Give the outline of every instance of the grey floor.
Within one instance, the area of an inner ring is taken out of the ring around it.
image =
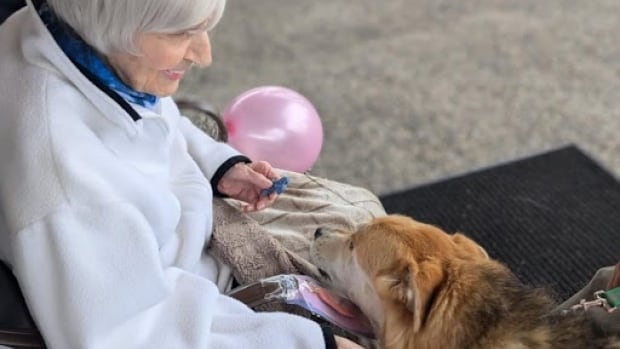
[[[222,109],[236,96],[250,88],[266,85],[281,85],[297,90],[309,99],[319,111],[325,132],[323,149],[311,173],[369,188],[380,195],[573,143],[600,161],[617,176],[620,172],[620,0],[384,0],[230,0],[224,18],[212,35],[214,62],[210,68],[193,74],[183,84],[180,95],[208,101]]]

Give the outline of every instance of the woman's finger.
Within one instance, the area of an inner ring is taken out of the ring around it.
[[[279,177],[271,165],[271,164],[265,161],[259,161],[257,162],[256,162],[254,167],[253,167],[255,171],[259,172],[271,180],[274,180],[279,178]]]

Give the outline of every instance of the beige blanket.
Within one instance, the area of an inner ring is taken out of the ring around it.
[[[386,214],[378,198],[366,189],[304,174],[282,171],[280,175],[289,177],[289,184],[287,189],[270,208],[250,214],[245,214],[237,209],[239,203],[233,200],[216,199],[214,206],[214,232],[209,248],[214,255],[231,267],[235,278],[241,285],[248,284],[265,277],[281,274],[301,274],[316,276],[316,269],[309,261],[309,248],[315,231],[318,227],[353,228],[374,218]],[[298,307],[277,303],[270,303],[255,308],[260,311],[284,311],[312,318],[313,314]],[[335,326],[331,325],[335,333],[352,339],[360,343],[366,348],[376,348],[376,342],[343,331]]]
[[[358,224],[367,222],[374,217],[386,214],[378,198],[366,189],[304,174],[282,171],[280,175],[289,177],[289,184],[287,189],[270,208],[250,214],[244,214],[237,209],[238,203],[233,200],[216,199],[214,206],[214,235],[209,247],[214,255],[232,267],[234,277],[243,285],[268,276],[288,273],[316,275],[315,269],[308,260],[309,247],[315,230],[320,227],[355,228]]]

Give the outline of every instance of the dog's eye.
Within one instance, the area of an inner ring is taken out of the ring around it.
[[[352,240],[351,241],[350,239],[349,244],[348,246],[349,250],[353,250],[354,246],[354,244]]]

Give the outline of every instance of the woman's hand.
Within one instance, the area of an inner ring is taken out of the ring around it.
[[[352,341],[346,338],[338,336],[334,336],[338,349],[364,349],[363,347]]]
[[[261,210],[272,204],[279,194],[273,193],[267,196],[261,195],[261,190],[269,188],[273,185],[273,180],[279,179],[269,162],[261,161],[252,163],[238,163],[228,170],[220,180],[218,184],[218,191],[230,197],[248,203],[242,207],[244,212],[251,212]]]

